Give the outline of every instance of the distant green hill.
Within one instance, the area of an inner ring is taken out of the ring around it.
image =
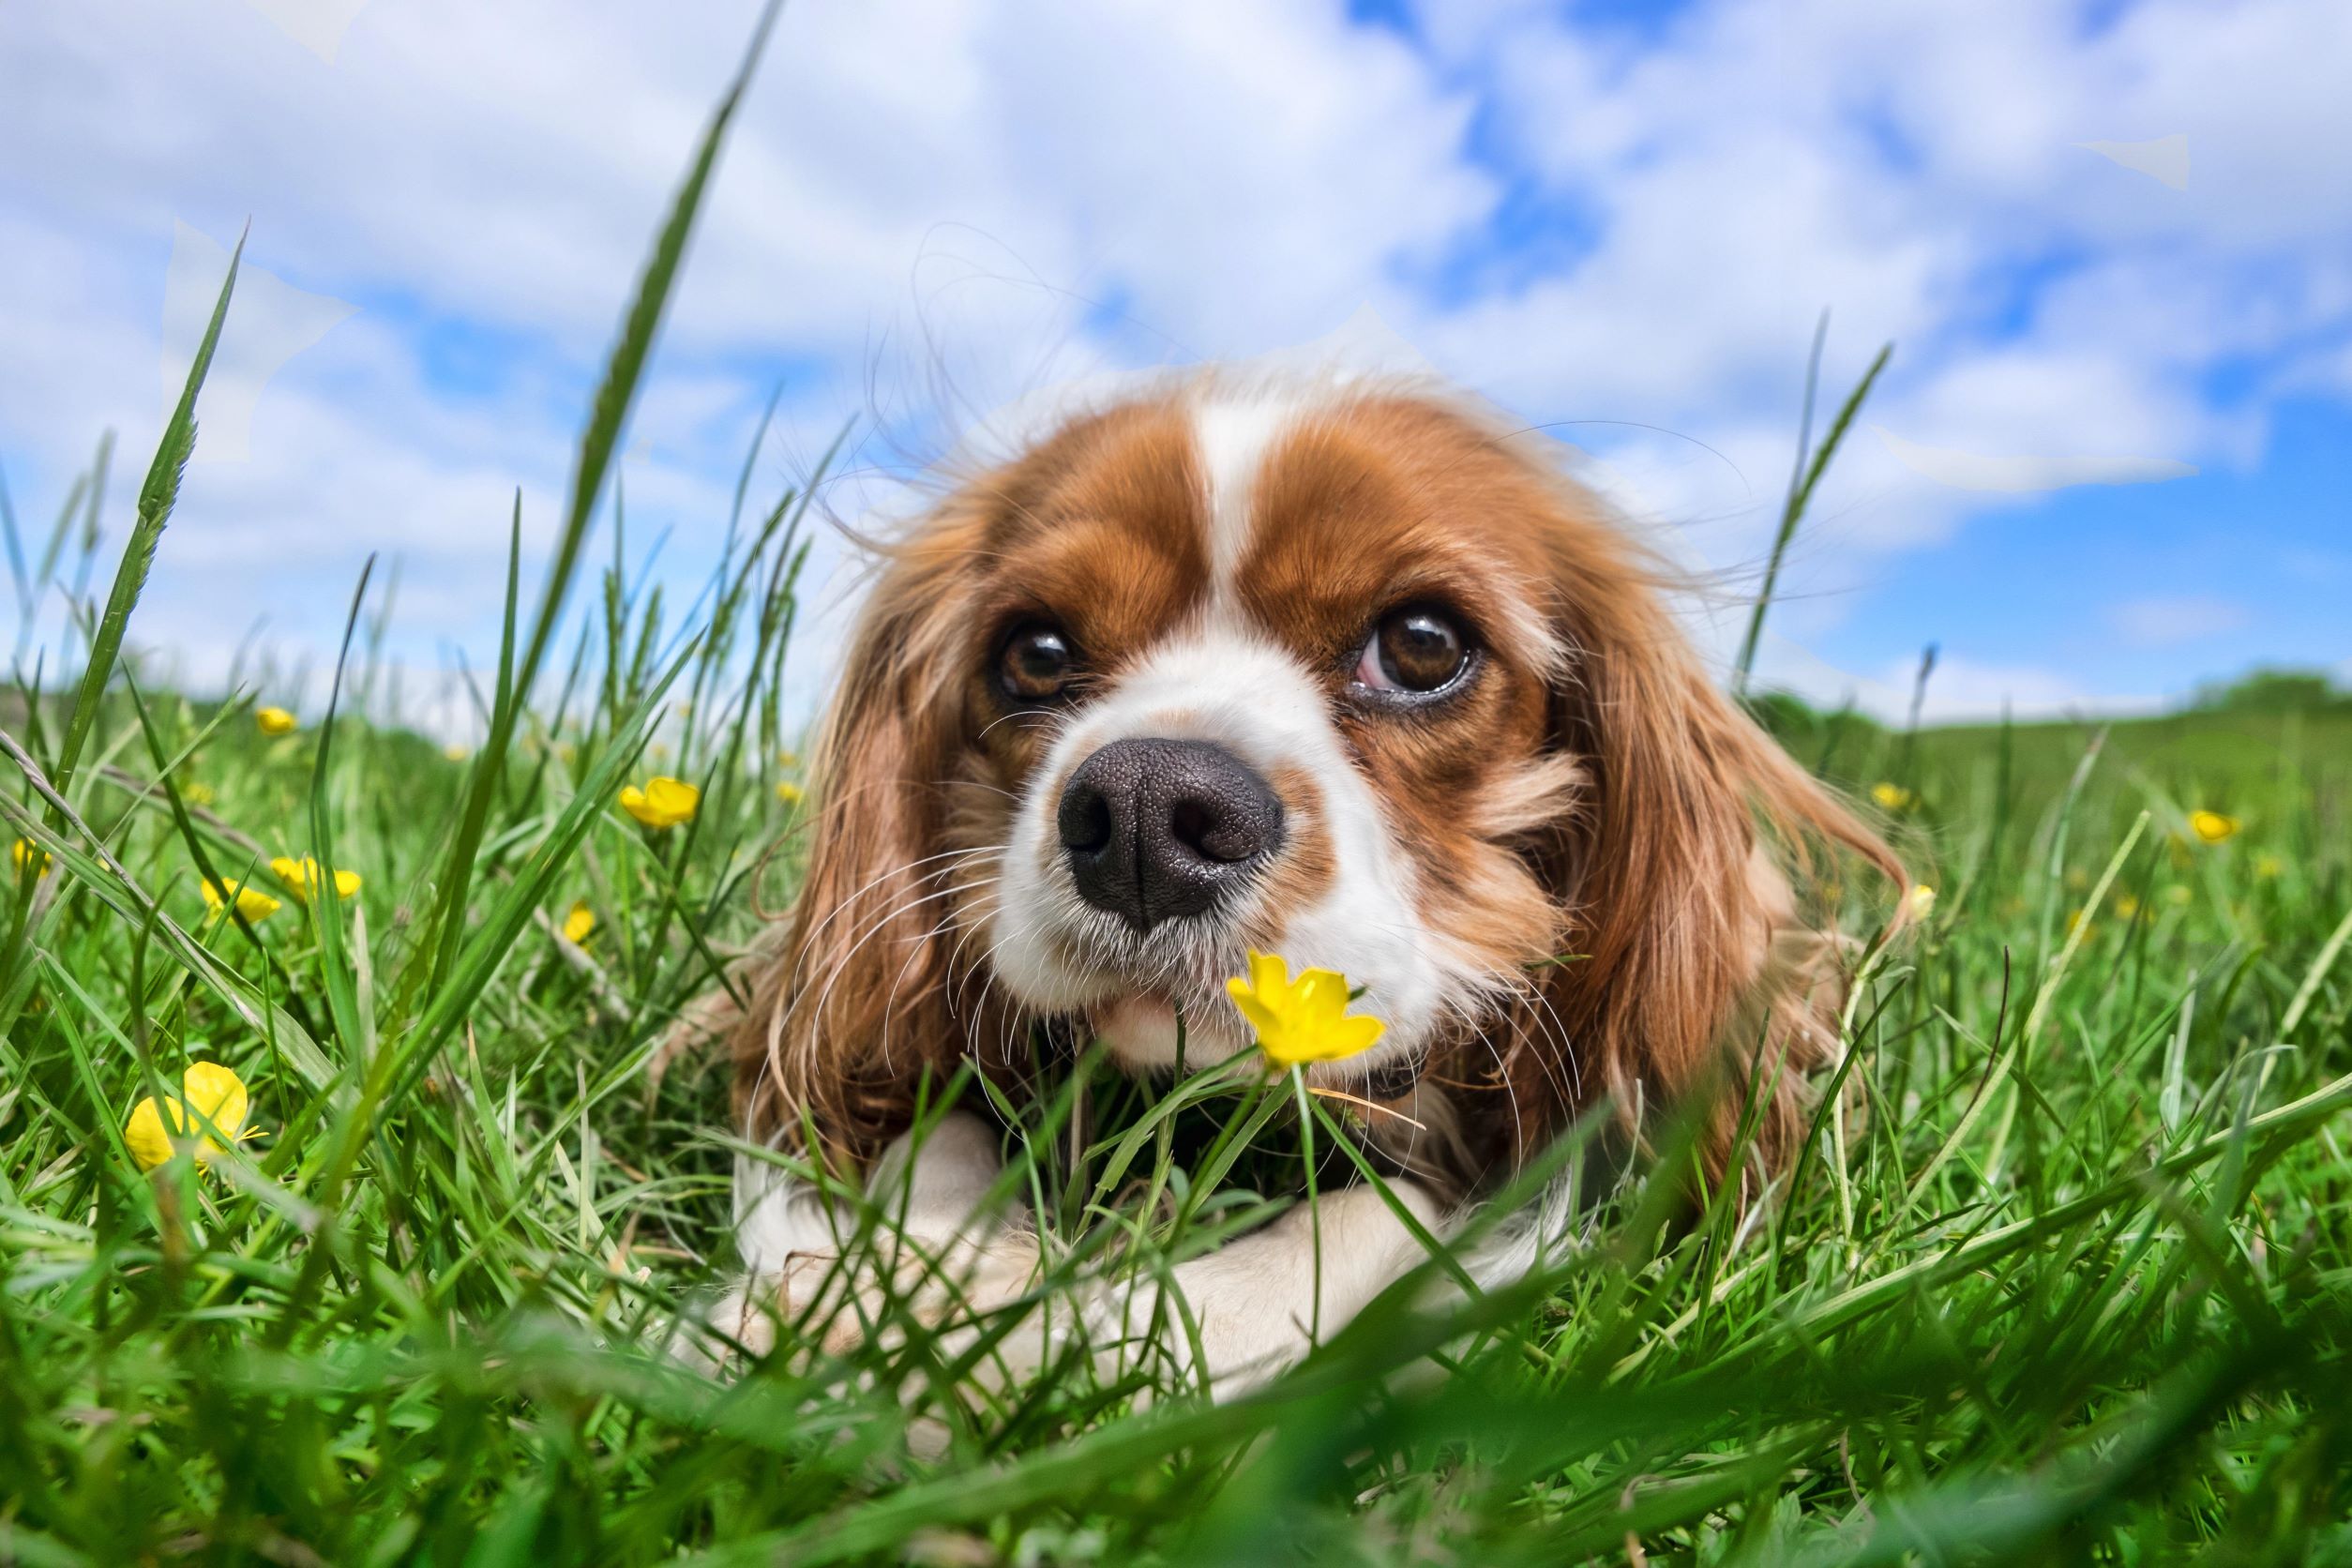
[[[2013,801],[2052,799],[2073,775],[2096,736],[2104,735],[2090,801],[2105,799],[2118,821],[2155,802],[2253,817],[2280,800],[2333,801],[2352,796],[2352,698],[2317,671],[2264,670],[2207,689],[2187,708],[2163,715],[1982,723],[1929,728],[1912,735],[1856,713],[1824,712],[1787,693],[1767,693],[1751,701],[1751,710],[1804,763],[1863,795],[1881,784],[1907,802],[1897,814],[1928,830],[1963,797],[1981,802],[1996,790]]]

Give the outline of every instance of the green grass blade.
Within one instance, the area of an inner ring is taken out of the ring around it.
[[[195,407],[219,339],[234,286],[244,241],[240,235],[213,311],[173,411],[166,425],[140,494],[134,527],[125,548],[104,611],[98,624],[80,686],[59,748],[53,781],[60,794],[69,793],[76,766],[100,711],[103,695],[112,676],[128,624],[145,583],[158,544],[175,503],[183,472],[196,443]],[[98,490],[93,486],[93,523]]]
[[[1784,560],[1814,492],[1861,408],[1891,357],[1893,346],[1891,342],[1882,347],[1841,407],[1824,439],[1807,466],[1800,441],[1799,475],[1792,482],[1748,626],[1735,663],[1732,688],[1736,696],[1746,693],[1765,619],[1771,605]],[[1805,424],[1810,424],[1813,389],[1817,373],[1821,339],[1817,334],[1807,382]]]

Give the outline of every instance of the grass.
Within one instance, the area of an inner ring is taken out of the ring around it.
[[[1213,1407],[1148,1359],[1108,1378],[1078,1365],[998,1395],[941,1394],[986,1366],[989,1345],[929,1333],[897,1303],[863,1347],[821,1354],[814,1316],[776,1357],[716,1378],[666,1350],[680,1311],[728,1268],[724,1069],[697,1053],[649,1073],[664,1033],[791,896],[799,857],[783,722],[804,522],[798,497],[739,497],[717,576],[681,615],[617,565],[586,590],[592,521],[726,115],[723,110],[642,280],[587,434],[559,546],[535,600],[511,567],[505,635],[479,700],[490,744],[460,761],[389,724],[381,607],[358,596],[331,716],[281,738],[257,731],[250,695],[206,705],[137,688],[116,659],[200,406],[202,361],[153,467],[111,593],[92,596],[82,483],[22,586],[77,604],[74,641],[7,698],[7,833],[53,858],[11,866],[0,967],[0,1562],[158,1562],[1711,1563],[2349,1562],[2347,1018],[2352,1015],[2352,724],[2276,715],[1922,733],[1818,720],[1787,730],[1799,755],[1855,787],[1896,786],[1896,827],[1939,893],[1917,939],[1876,957],[1849,1018],[1849,1083],[1868,1113],[1826,1117],[1780,1202],[1747,1221],[1722,1202],[1691,1215],[1673,1128],[1656,1166],[1599,1205],[1589,1244],[1515,1289],[1420,1310],[1396,1291],[1263,1394]],[[1153,1272],[1294,1201],[1301,1171],[1347,1180],[1345,1141],[1223,1074],[1140,1092],[1085,1069],[1093,1136],[1067,1136],[1073,1091],[1014,1114],[1012,1183],[1044,1216],[1055,1282],[1101,1267]],[[121,1138],[131,1106],[201,1058],[230,1063],[253,1089],[255,1138],[212,1163],[139,1170]],[[656,771],[705,789],[692,823],[649,833],[612,806],[618,784]],[[308,852],[363,876],[354,897],[284,897],[265,862]],[[256,921],[210,914],[204,876],[276,889],[282,907]],[[2219,845],[2186,831],[2199,807],[2242,821]],[[577,945],[555,935],[575,900],[597,921]]]

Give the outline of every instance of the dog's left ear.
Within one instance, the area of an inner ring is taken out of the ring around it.
[[[943,1082],[958,1063],[960,1040],[947,999],[948,931],[939,903],[957,862],[943,852],[950,758],[958,730],[959,656],[972,613],[968,587],[986,525],[985,489],[975,484],[949,498],[882,555],[879,573],[847,642],[837,695],[812,739],[809,854],[793,910],[780,935],[746,966],[750,1004],[715,1010],[715,1027],[732,1036],[736,1109],[746,1137],[795,1145],[812,1132],[819,1152],[841,1166],[863,1165],[912,1121],[926,1078]]]
[[[1848,943],[1835,930],[1841,866],[1866,865],[1904,887],[1904,869],[1889,847],[1710,680],[1665,602],[1662,573],[1611,523],[1574,505],[1553,532],[1555,626],[1567,653],[1552,696],[1554,743],[1585,771],[1585,797],[1561,832],[1554,872],[1568,912],[1567,959],[1548,976],[1545,996],[1580,1072],[1515,1071],[1520,1097],[1554,1095],[1562,1080],[1606,1089],[1631,1126],[1696,1094],[1711,1097],[1704,1148],[1712,1179],[1725,1177],[1748,1119],[1747,1157],[1767,1179],[1792,1156],[1807,1127],[1808,1074],[1836,1058]]]

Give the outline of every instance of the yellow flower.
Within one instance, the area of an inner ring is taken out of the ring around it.
[[[191,780],[181,785],[180,793],[184,802],[191,806],[207,807],[214,803],[216,796],[212,787],[200,781]]]
[[[174,1153],[174,1136],[196,1135],[195,1157],[200,1165],[208,1164],[223,1148],[211,1134],[215,1131],[234,1141],[255,1136],[244,1128],[250,1106],[248,1089],[233,1070],[213,1062],[197,1062],[187,1067],[178,1095],[167,1096],[164,1108],[153,1097],[143,1098],[131,1112],[126,1127],[126,1144],[143,1169],[152,1169],[167,1162]]]
[[[2135,917],[2141,907],[2138,899],[2134,896],[2128,894],[2118,895],[2115,903],[2116,913],[2128,921]]]
[[[1929,918],[1936,907],[1937,892],[1934,887],[1924,884],[1916,884],[1909,889],[1905,900],[1906,912],[1911,920],[1922,922]]]
[[[671,776],[656,776],[648,780],[641,790],[636,785],[625,786],[619,793],[619,803],[631,816],[649,829],[663,830],[693,819],[701,798],[699,787]]]
[[[788,807],[797,807],[804,798],[804,792],[801,786],[795,782],[788,779],[778,781],[775,787],[776,796]]]
[[[1872,787],[1870,793],[1873,800],[1883,809],[1890,812],[1902,811],[1914,804],[1916,797],[1913,792],[1891,781],[1881,781]]]
[[[468,760],[470,752],[466,746],[454,743],[445,746],[443,752],[445,759],[454,763],[461,763]]]
[[[289,733],[297,729],[297,719],[294,714],[282,707],[265,706],[256,712],[257,726],[264,735],[278,736]]]
[[[2165,896],[2168,901],[2177,906],[2185,906],[2192,902],[2194,895],[2192,889],[2186,885],[2175,884],[2166,889]]]
[[[2090,919],[2088,911],[2078,909],[2068,914],[2065,924],[2067,932],[2071,935],[2079,934],[2083,942],[2088,942],[2095,936],[2097,929],[2096,923]]]
[[[49,853],[38,850],[26,839],[17,838],[12,845],[11,859],[13,868],[20,873],[29,865],[37,865],[37,877],[45,877],[49,872],[53,859]]]
[[[777,758],[778,765],[789,770],[798,767],[800,760],[796,753],[788,749],[778,751]]]
[[[2190,813],[2188,820],[2191,829],[2199,840],[2208,845],[2216,845],[2231,837],[2239,831],[2239,824],[2237,819],[2210,810],[2199,809]]]
[[[561,930],[565,939],[575,944],[582,942],[594,929],[596,923],[596,914],[585,900],[575,902],[562,922]]]
[[[1370,1048],[1384,1033],[1384,1021],[1368,1016],[1346,1016],[1349,991],[1345,976],[1330,970],[1307,969],[1291,982],[1286,958],[1252,951],[1248,954],[1249,976],[1229,979],[1227,988],[1270,1058],[1284,1066],[1349,1057]]]
[[[281,905],[279,899],[248,885],[239,884],[233,892],[236,909],[249,921],[258,921],[276,912]],[[217,913],[223,911],[232,895],[219,883],[206,878],[202,889],[205,904]]]
[[[270,865],[273,871],[297,899],[307,903],[320,878],[320,867],[314,857],[305,856],[298,862],[289,857],[280,856],[272,858]],[[338,897],[346,900],[355,896],[363,883],[359,874],[338,867],[334,873],[334,882]]]
[[[2281,856],[2266,851],[2255,857],[2254,870],[2256,877],[2263,880],[2276,879],[2283,874],[2284,864]]]

